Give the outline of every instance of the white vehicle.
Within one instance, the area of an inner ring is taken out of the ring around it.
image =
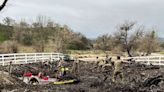
[[[44,76],[41,77],[32,75],[32,73],[28,73],[19,79],[23,80],[23,82],[27,83],[25,84],[34,85],[44,85],[52,83],[56,85],[60,84],[64,84],[75,83],[79,81],[75,78],[74,80],[73,78],[65,80],[59,80],[56,78],[51,78]]]
[[[50,78],[46,76],[38,77],[40,76],[35,76],[31,74],[27,74],[22,77],[20,77],[21,81],[22,79],[24,83],[25,81],[26,84],[39,85],[43,85],[51,83],[57,81],[57,79],[55,78]]]

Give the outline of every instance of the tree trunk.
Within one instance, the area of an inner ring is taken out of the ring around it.
[[[132,46],[131,45],[127,47],[127,52],[129,57],[132,57],[131,50],[132,50]]]
[[[127,49],[128,56],[131,57],[132,57],[132,56],[129,49]]]

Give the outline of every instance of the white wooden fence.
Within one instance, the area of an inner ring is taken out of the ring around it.
[[[13,65],[14,64],[20,64],[33,63],[37,62],[52,61],[56,61],[61,59],[59,58],[64,56],[63,55],[62,53],[15,53],[11,54],[0,54],[0,65],[9,65],[11,61]],[[149,64],[156,65],[164,65],[164,56],[142,56],[138,57],[135,57],[123,58],[124,62],[125,61],[128,59],[132,58],[136,61],[134,62],[138,62],[142,64],[151,65]]]
[[[13,65],[14,64],[23,64],[30,63],[41,62],[49,60],[52,61],[56,61],[60,59],[60,56],[61,58],[63,54],[61,53],[14,53],[12,54],[0,54],[0,65],[6,65],[10,64],[11,61]]]
[[[132,58],[136,61],[134,62],[138,62],[142,64],[151,65],[151,64],[154,65],[160,65],[160,66],[164,65],[164,56],[141,56],[139,57],[135,57],[125,58],[122,60],[126,60]]]

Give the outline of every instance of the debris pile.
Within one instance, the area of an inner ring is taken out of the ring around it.
[[[79,65],[78,71],[80,72],[76,72],[76,76],[80,81],[80,82],[76,84],[56,85],[51,84],[43,85],[39,85],[35,86],[31,85],[24,85],[13,88],[13,90],[16,90],[16,92],[22,91],[27,91],[32,92],[30,91],[41,92],[47,92],[51,91],[62,92],[158,92],[156,91],[161,92],[164,90],[164,68],[157,66],[148,66],[135,63],[128,64],[124,64],[122,65],[123,69],[122,74],[123,74],[123,78],[122,80],[118,77],[114,83],[112,80],[113,74],[113,70],[112,66],[103,69],[95,63],[84,62],[80,61],[78,67]],[[22,75],[24,71],[26,71],[31,68],[26,68],[29,67],[33,67],[31,71],[37,74],[37,72],[42,71],[46,71],[48,76],[53,76],[56,69],[55,67],[56,65],[56,61],[55,63],[51,63],[51,66],[47,68],[43,67],[41,63],[36,64],[18,65],[13,65],[12,68],[12,76],[17,76]],[[2,80],[11,79],[11,80],[6,81],[3,85],[7,85],[5,83],[8,83],[14,86],[15,85],[20,85],[20,82],[16,81],[14,77],[10,77],[9,74],[6,74],[5,77],[1,76],[2,79],[1,78],[0,84],[3,83]],[[8,71],[8,67],[1,67],[0,71]],[[71,68],[73,64],[71,61],[68,66],[69,67]],[[0,88],[4,90],[6,88]]]
[[[11,76],[8,72],[0,71],[0,89],[12,89],[10,88],[18,87],[25,86],[25,83],[20,80],[16,77],[15,76]]]

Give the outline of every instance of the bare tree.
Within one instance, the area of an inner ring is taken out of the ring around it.
[[[12,26],[15,22],[15,20],[9,17],[7,17],[2,20],[4,24],[8,26]]]
[[[141,46],[140,44],[139,50],[145,53],[147,54],[145,55],[148,55],[155,51],[157,51],[159,48],[160,44],[158,40],[159,39],[155,31],[154,30],[150,31],[146,32],[147,33],[143,36],[145,37],[142,37],[141,41],[140,39]]]
[[[60,52],[64,52],[66,49],[67,45],[73,38],[73,34],[68,27],[69,26],[64,25],[66,26],[60,27],[59,25],[57,26],[56,27],[56,32],[54,32],[53,42],[55,43],[54,46],[54,48],[55,46],[54,51]]]
[[[49,33],[50,30],[47,29],[47,24],[48,20],[46,16],[38,16],[37,19],[38,20],[34,23],[33,24],[34,29],[32,29],[36,31],[33,32],[34,42],[33,40],[34,45],[34,49],[35,48],[37,52],[44,52],[47,42],[48,44],[48,39],[50,34]]]
[[[129,38],[127,37],[129,37],[128,32],[134,27],[135,23],[133,22],[126,22],[119,27],[120,32],[119,36],[120,34],[120,38],[118,39],[122,40],[123,43],[122,43],[124,46],[127,52],[130,57],[132,56],[130,52],[132,47],[133,46],[128,45],[130,44]]]
[[[138,40],[142,37],[143,33],[143,27],[134,28],[135,24],[135,22],[126,22],[119,27],[119,31],[116,33],[115,38],[116,40],[117,38],[116,43],[120,45],[121,45],[123,50],[127,52],[128,56],[130,56],[131,58],[132,54],[132,50],[137,50],[138,46],[137,48],[138,44],[137,46],[138,42]],[[134,31],[135,32],[130,32],[130,31]]]
[[[8,0],[4,0],[2,4],[1,6],[0,4],[0,11],[5,7]]]
[[[94,44],[94,48],[96,49],[100,49],[104,51],[104,52],[107,51],[111,50],[112,46],[111,48],[112,44],[112,41],[111,40],[112,36],[107,34],[100,36],[96,39],[96,40]]]

